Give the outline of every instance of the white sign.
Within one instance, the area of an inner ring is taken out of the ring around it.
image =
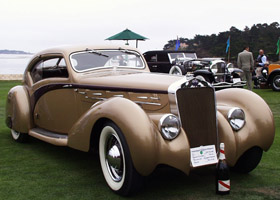
[[[215,164],[218,162],[215,146],[216,145],[209,145],[205,146],[202,146],[194,148],[191,148],[191,164],[193,167],[197,167],[206,165]]]
[[[241,79],[239,78],[233,78],[233,83],[236,83],[241,81]]]

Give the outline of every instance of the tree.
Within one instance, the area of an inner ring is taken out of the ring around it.
[[[276,43],[280,35],[280,27],[278,22],[274,22],[270,24],[265,23],[263,24],[255,24],[250,28],[247,26],[245,26],[244,31],[240,30],[233,26],[228,31],[220,32],[219,34],[205,35],[195,35],[193,39],[184,38],[180,38],[180,42],[183,42],[187,44],[182,50],[191,50],[195,51],[199,57],[227,57],[225,50],[226,50],[226,42],[229,36],[231,37],[231,41],[230,50],[231,60],[236,60],[237,55],[244,47],[248,45],[253,53],[255,58],[258,54],[258,50],[263,48],[270,61],[274,61],[278,57],[275,55],[276,49]],[[171,49],[175,49],[176,40],[177,39],[168,41],[168,43],[164,45],[164,50]]]

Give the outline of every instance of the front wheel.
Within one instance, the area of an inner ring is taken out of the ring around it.
[[[275,75],[272,79],[272,81],[271,86],[272,84],[272,89],[275,91],[280,91],[280,74]]]
[[[238,160],[235,166],[233,167],[232,168],[233,171],[244,173],[248,173],[254,169],[256,168],[260,161],[262,157],[263,151],[260,147],[253,147],[245,152]]]
[[[11,130],[11,134],[14,140],[21,143],[27,142],[29,135],[25,133],[21,133],[16,131],[12,129]]]
[[[111,122],[106,123],[101,132],[99,142],[99,155],[102,171],[105,179],[109,187],[115,192],[121,195],[127,196],[136,191],[141,187],[142,183],[142,177],[135,169],[132,162],[128,146],[126,142],[125,138],[123,134],[117,125]]]
[[[178,75],[184,75],[185,74],[184,70],[180,67],[176,65],[172,66],[169,72],[169,74]]]

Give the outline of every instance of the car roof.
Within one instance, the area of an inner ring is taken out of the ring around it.
[[[179,50],[178,51],[174,50],[151,50],[153,51],[148,51],[144,53],[144,55],[149,54],[159,54],[174,53],[195,53],[195,51]]]
[[[128,46],[107,45],[65,45],[63,46],[59,46],[46,49],[39,52],[34,55],[34,56],[38,56],[44,54],[60,53],[63,54],[68,55],[74,52],[83,51],[87,50],[85,49],[103,50],[108,50],[112,49],[113,50],[120,49],[136,51],[140,54],[141,54],[139,50],[135,48]]]

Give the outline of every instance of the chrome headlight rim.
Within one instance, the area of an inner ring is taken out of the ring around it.
[[[228,121],[230,125],[234,131],[238,131],[242,129],[244,126],[246,122],[245,117],[245,113],[242,108],[236,107],[231,108],[228,112],[228,117],[227,115]]]
[[[159,122],[158,125],[159,130],[162,136],[165,140],[170,140],[170,141],[175,139],[180,133],[181,129],[181,124],[179,118],[173,114],[166,114],[161,117]],[[174,119],[177,127],[172,127],[174,132],[169,132],[164,128],[168,128],[167,124],[168,126],[167,120],[171,120],[169,119]]]

